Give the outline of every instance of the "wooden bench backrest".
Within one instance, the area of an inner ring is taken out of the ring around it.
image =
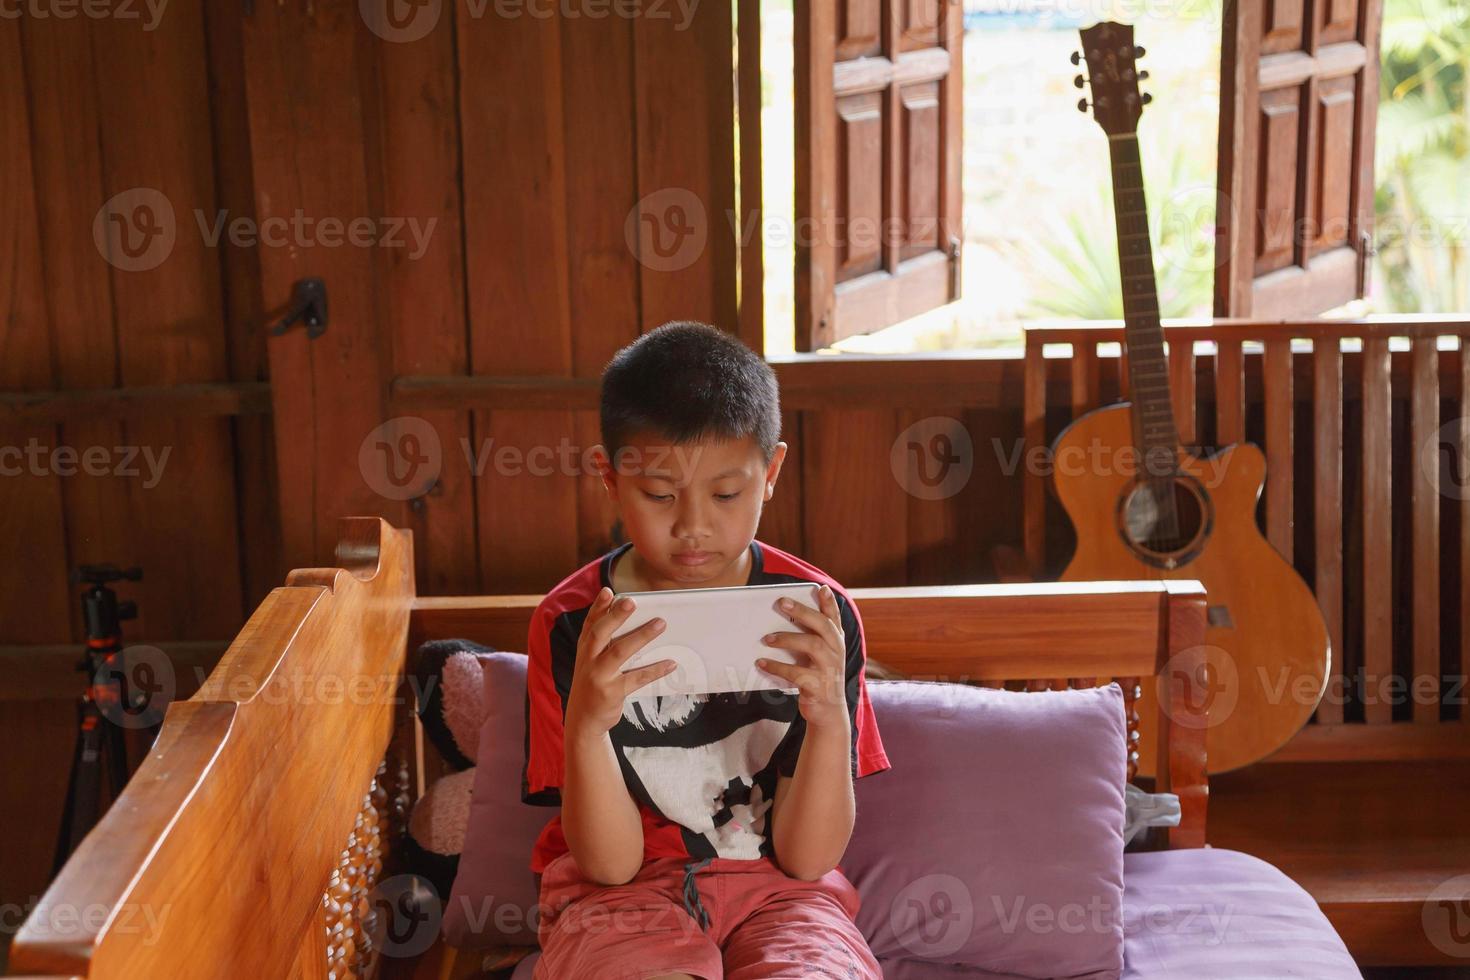
[[[1136,770],[1138,678],[1159,678],[1157,768],[1159,789],[1181,795],[1182,824],[1162,835],[1170,847],[1202,846],[1205,839],[1205,703],[1192,682],[1204,674],[1205,593],[1197,581],[1174,581],[876,588],[849,589],[862,618],[869,661],[894,674],[916,679],[964,683],[1065,676],[1098,680],[1118,678],[1129,704],[1130,779]],[[525,651],[530,620],[540,596],[422,597],[415,603],[410,644],[437,638],[460,637],[503,650]]]
[[[1457,650],[1442,650],[1443,607],[1470,613],[1470,443],[1470,357],[1463,356],[1470,317],[1419,317],[1279,323],[1224,320],[1164,327],[1174,414],[1182,446],[1196,446],[1208,430],[1216,447],[1247,439],[1247,405],[1263,404],[1261,443],[1266,456],[1265,533],[1278,552],[1307,572],[1328,627],[1333,653],[1327,692],[1310,724],[1275,759],[1410,757],[1420,755],[1470,755],[1464,678],[1470,673],[1470,629],[1460,629]],[[1048,386],[1062,383],[1048,362],[1066,377],[1072,418],[1128,393],[1126,357],[1100,358],[1097,346],[1122,342],[1122,326],[1056,325],[1027,328],[1024,374],[1024,435],[1027,446],[1049,446],[1060,427],[1047,425]],[[1031,575],[1045,578],[1055,556],[1047,553],[1047,476],[1038,467],[1028,467],[1024,477],[1024,543]],[[1412,664],[1412,679],[1395,670],[1395,576],[1412,576],[1411,627],[1400,631],[1400,661]],[[1411,724],[1394,725],[1392,683],[1411,681],[1431,689],[1412,698]],[[1358,672],[1366,679],[1362,724],[1344,721],[1344,702]],[[1447,544],[1458,567],[1459,595],[1441,595],[1441,547]],[[1197,375],[1196,343],[1216,344],[1212,373]],[[1260,372],[1248,371],[1243,344],[1261,344]],[[1293,538],[1297,527],[1314,529],[1309,552],[1298,554]],[[1440,726],[1442,695],[1459,706],[1457,721]],[[1046,345],[1071,345],[1071,357],[1062,363],[1045,355]],[[1393,529],[1402,518],[1410,540],[1396,554]],[[1311,423],[1298,433],[1297,403],[1306,403]],[[1392,423],[1396,400],[1409,418],[1401,429]],[[1458,337],[1459,349],[1438,350],[1440,337]],[[1200,417],[1200,402],[1214,402],[1214,419]],[[1297,477],[1309,479],[1310,499],[1297,493]],[[1345,416],[1359,437],[1344,446]],[[1404,338],[1409,350],[1391,352],[1390,338]],[[1292,341],[1310,341],[1311,351],[1293,350]],[[1442,418],[1441,399],[1451,403],[1448,422]],[[1458,525],[1458,541],[1444,533]]]
[[[349,518],[343,521],[336,568],[297,570],[259,606],[196,696],[171,705],[154,748],[92,833],[85,838],[17,935],[11,954],[11,971],[92,978],[324,976],[329,955],[324,890],[335,872],[355,900],[372,887],[373,863],[389,834],[363,833],[353,854],[343,854],[360,814],[387,820],[403,767],[382,768],[391,737],[413,716],[401,693],[406,635],[414,592],[411,532],[393,529],[377,518]]]

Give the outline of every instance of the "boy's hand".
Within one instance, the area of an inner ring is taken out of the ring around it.
[[[828,586],[823,585],[818,592],[819,610],[785,599],[777,603],[777,610],[803,628],[803,633],[779,632],[768,634],[762,641],[768,645],[793,651],[806,656],[806,663],[788,664],[762,659],[756,661],[758,668],[787,681],[799,690],[799,710],[810,728],[850,725],[846,696],[846,642],[835,597]]]
[[[610,640],[635,609],[635,600],[625,597],[613,608],[613,592],[604,586],[588,611],[578,642],[572,685],[568,699],[565,726],[566,738],[603,735],[616,725],[622,715],[624,698],[676,668],[674,660],[664,660],[623,673],[620,667],[664,629],[664,620],[656,618],[615,641]]]

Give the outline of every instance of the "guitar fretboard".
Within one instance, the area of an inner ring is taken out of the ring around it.
[[[1125,333],[1135,444],[1143,459],[1165,448],[1171,461],[1179,442],[1174,422],[1149,235],[1149,229],[1138,141],[1135,133],[1110,135],[1112,175],[1125,322]]]

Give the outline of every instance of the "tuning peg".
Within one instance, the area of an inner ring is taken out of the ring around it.
[[[1088,108],[1088,101],[1084,98],[1077,103],[1077,107],[1080,112],[1086,113]]]
[[[1083,88],[1085,83],[1084,78],[1080,73],[1074,77],[1074,86],[1079,89]]]
[[[1134,47],[1133,53],[1135,58],[1142,58],[1146,53],[1145,47],[1139,45]]]
[[[1070,60],[1073,65],[1079,65],[1081,59],[1080,52],[1074,50],[1071,54]]]
[[[1153,98],[1151,93],[1144,93],[1141,98],[1142,104],[1146,105],[1152,102]]]
[[[1150,74],[1148,70],[1141,70],[1138,74],[1139,80],[1145,80],[1149,78]]]

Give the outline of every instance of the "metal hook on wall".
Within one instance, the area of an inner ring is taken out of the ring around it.
[[[291,302],[283,318],[270,330],[273,336],[280,336],[299,321],[305,323],[308,339],[315,339],[325,332],[328,322],[328,301],[324,280],[317,278],[307,278],[296,281],[293,286]]]

